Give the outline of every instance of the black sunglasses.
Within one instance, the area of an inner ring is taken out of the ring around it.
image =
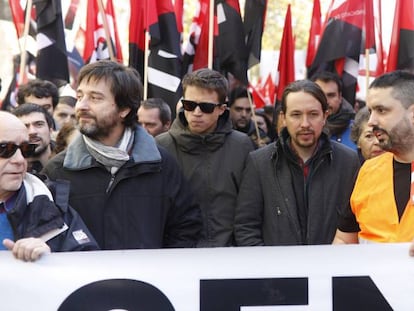
[[[198,106],[202,112],[207,113],[212,113],[217,106],[221,106],[221,104],[219,104],[203,102],[198,103],[194,101],[181,99],[181,101],[183,105],[184,110],[189,111],[194,111],[196,108]]]
[[[21,143],[23,144],[17,145],[11,142],[7,142],[5,143],[0,143],[0,158],[9,158],[13,156],[17,150],[18,149],[20,149],[22,154],[24,158],[32,157],[37,146],[36,144],[33,144],[26,142]]]

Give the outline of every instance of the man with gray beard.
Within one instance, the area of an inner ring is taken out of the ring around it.
[[[369,87],[367,98],[367,105],[371,113],[367,124],[373,127],[373,133],[377,138],[381,148],[388,152],[365,162],[360,171],[351,198],[351,210],[344,211],[340,221],[334,243],[395,242],[410,242],[414,237],[414,114],[414,74],[404,71],[394,71],[376,78]]]

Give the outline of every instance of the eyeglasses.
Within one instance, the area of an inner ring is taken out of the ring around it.
[[[194,101],[181,99],[181,101],[183,105],[184,110],[189,111],[194,111],[196,108],[198,106],[202,112],[207,113],[212,113],[217,106],[221,106],[221,104],[219,104],[203,102],[198,103]]]
[[[12,157],[19,148],[24,158],[26,158],[30,157],[34,155],[34,152],[37,146],[36,144],[33,144],[26,142],[21,143],[23,144],[17,145],[11,142],[8,142],[4,143],[0,143],[0,158],[7,158],[5,159]]]

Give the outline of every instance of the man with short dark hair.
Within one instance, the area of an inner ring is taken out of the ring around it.
[[[204,226],[203,233],[199,246],[204,247],[221,247],[234,245],[233,227],[234,219],[234,214],[239,186],[248,153],[253,150],[253,145],[248,136],[233,129],[226,104],[226,100],[228,89],[228,83],[225,77],[217,71],[204,68],[188,74],[182,79],[183,93],[182,106],[169,131],[156,137],[157,142],[175,156],[185,175],[193,187],[196,199],[201,208]]]
[[[350,137],[351,127],[355,114],[355,112],[351,104],[342,97],[342,82],[338,75],[334,73],[326,71],[322,71],[314,74],[311,78],[311,80],[317,83],[323,90],[327,99],[329,108],[328,109],[329,114],[327,118],[327,122],[326,126],[329,131],[330,138],[335,141],[342,143],[351,148],[357,151],[357,147]]]
[[[238,86],[231,91],[229,95],[229,99],[228,104],[230,111],[230,116],[232,123],[234,129],[238,131],[242,132],[246,134],[251,138],[257,148],[266,145],[267,142],[269,142],[269,137],[267,137],[263,130],[256,126],[255,122],[252,118],[253,113],[252,109],[252,105],[250,103],[252,96],[248,92],[247,88],[242,86]],[[259,133],[260,138],[258,140],[257,133]]]
[[[51,137],[53,130],[53,118],[42,106],[31,103],[27,103],[17,107],[13,112],[27,127],[29,134],[29,141],[37,146],[33,155],[33,156],[27,159],[28,163],[28,172],[35,174],[39,173],[52,155],[53,147],[53,143]]]
[[[142,97],[142,86],[138,72],[134,69],[116,62],[103,60],[85,65],[79,73],[77,92],[76,116],[81,134],[63,151],[50,160],[43,171],[53,180],[63,179],[71,182],[69,202],[81,216],[102,249],[123,249],[181,247],[192,247],[196,245],[201,229],[201,220],[199,208],[193,201],[192,193],[178,165],[171,155],[162,148],[157,146],[153,138],[141,126],[137,125],[137,110]]]
[[[76,97],[76,93],[68,83],[63,89],[59,97],[59,101],[54,110],[53,117],[55,121],[57,129],[58,131],[64,124],[69,123],[76,124],[75,110],[75,106],[77,101]]]
[[[138,110],[138,121],[140,125],[144,128],[154,137],[162,133],[166,132],[170,128],[171,122],[171,108],[163,99],[159,98],[149,98],[149,99],[142,101],[140,106]]]
[[[17,100],[18,105],[22,105],[26,103],[33,103],[42,106],[53,116],[54,109],[58,103],[59,99],[59,92],[57,86],[50,81],[38,79],[33,79],[35,80],[30,80],[26,83],[18,87]]]

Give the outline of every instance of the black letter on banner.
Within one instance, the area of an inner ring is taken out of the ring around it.
[[[139,281],[127,279],[110,279],[94,282],[86,285],[78,289],[69,296],[65,300],[58,309],[60,311],[85,310],[92,311],[97,311],[117,309],[148,311],[161,310],[170,311],[174,311],[174,308],[168,298],[157,288],[147,283]]]
[[[267,279],[232,279],[200,280],[200,311],[215,311],[219,310],[234,311],[239,311],[241,306],[266,306],[289,305],[308,305],[308,278],[269,278]]]
[[[369,276],[359,276],[355,277],[333,277],[333,284],[332,288],[333,292],[333,311],[347,311],[351,310],[354,311],[365,310],[392,311],[392,308]]]

